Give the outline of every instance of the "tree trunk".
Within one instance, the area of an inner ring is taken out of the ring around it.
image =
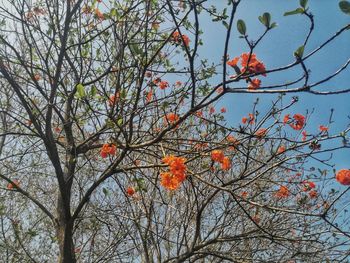
[[[67,215],[67,210],[64,209],[63,201],[59,193],[57,208],[57,212],[58,216],[57,218],[58,222],[57,229],[57,235],[59,247],[59,256],[58,263],[75,263],[76,261],[74,249],[73,236],[73,221],[69,212]]]

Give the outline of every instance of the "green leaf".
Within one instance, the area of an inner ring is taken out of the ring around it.
[[[229,24],[225,21],[223,19],[222,23],[226,28],[227,30],[229,28]]]
[[[304,45],[300,46],[294,53],[294,57],[295,56],[299,58],[302,58],[304,51]]]
[[[109,118],[106,122],[106,126],[109,128],[111,128],[115,127],[115,122],[114,122],[110,119]]]
[[[308,1],[309,0],[300,0],[300,6],[304,8],[305,9],[307,5]]]
[[[76,94],[78,98],[82,98],[86,96],[84,95],[86,95],[84,86],[82,84],[78,84],[77,86],[77,90]]]
[[[246,35],[246,26],[244,21],[240,19],[237,21],[237,28],[238,32],[242,35]]]
[[[91,97],[95,97],[96,93],[97,95],[97,90],[96,86],[92,86],[91,91],[90,89],[90,93]]]
[[[273,22],[270,26],[271,29],[277,27],[279,25],[275,22]]]
[[[270,27],[271,20],[271,16],[270,13],[265,12],[262,16],[259,16],[259,21],[268,28]]]
[[[116,18],[118,18],[119,15],[117,9],[113,8],[112,8],[110,12],[110,16]]]
[[[144,53],[143,52],[137,44],[130,44],[129,47],[132,53],[136,55],[140,55]]]
[[[127,95],[127,90],[125,89],[121,89],[120,92],[120,99],[122,100],[126,99]]]
[[[292,11],[286,12],[285,11],[284,16],[294,15],[296,14],[300,14],[304,13],[305,9],[303,8],[298,8]]]
[[[121,118],[120,117],[117,121],[117,125],[120,126],[123,124],[123,119]]]
[[[346,14],[350,15],[350,3],[347,1],[340,1],[339,4],[339,6],[342,12],[344,12]]]
[[[103,190],[103,193],[106,197],[109,193],[109,192],[106,188],[101,189]]]

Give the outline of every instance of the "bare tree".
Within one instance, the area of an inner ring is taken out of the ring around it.
[[[1,78],[0,101],[0,137],[1,218],[0,252],[3,262],[220,262],[340,262],[348,257],[349,237],[346,196],[349,188],[342,192],[331,189],[335,174],[329,154],[348,147],[348,126],[340,134],[331,134],[328,128],[333,121],[333,115],[314,135],[307,132],[309,114],[291,113],[298,98],[286,102],[284,94],[304,92],[319,95],[329,95],[350,92],[348,88],[337,90],[319,90],[319,86],[346,71],[350,58],[335,72],[311,84],[306,60],[317,55],[330,43],[346,34],[350,24],[345,25],[309,53],[304,53],[314,29],[314,19],[306,1],[300,1],[300,6],[285,15],[302,14],[309,22],[309,30],[302,45],[296,50],[292,64],[270,68],[261,61],[255,51],[260,42],[277,26],[268,12],[258,18],[266,28],[256,40],[249,39],[244,20],[235,20],[241,0],[229,0],[222,11],[206,0],[122,0],[118,1],[82,0],[55,1],[49,0],[5,0],[0,7],[0,73]],[[224,118],[225,108],[215,109],[215,103],[231,93],[275,93],[280,95],[267,110],[260,111],[258,100],[239,126],[232,126]],[[226,26],[226,36],[222,43],[224,50],[221,63],[213,66],[197,52],[203,41],[201,33],[201,16],[208,16]],[[286,72],[301,67],[303,74],[292,81],[265,86],[260,82],[263,76]],[[236,57],[229,53],[230,42],[239,36],[247,43],[247,52]],[[349,14],[350,2],[340,1],[340,11]],[[309,163],[329,168],[310,168]],[[350,175],[344,170],[342,179]]]

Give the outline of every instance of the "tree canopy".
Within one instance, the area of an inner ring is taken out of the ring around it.
[[[63,1],[41,0],[5,0],[0,7],[0,227],[0,255],[5,262],[238,262],[340,262],[348,259],[350,240],[347,194],[350,183],[350,167],[337,168],[332,165],[332,153],[349,148],[349,125],[344,123],[342,131],[334,133],[330,127],[334,121],[333,110],[329,115],[329,121],[319,126],[317,132],[310,132],[308,124],[312,111],[305,114],[297,111],[298,96],[308,94],[333,97],[348,93],[350,88],[322,88],[323,83],[331,83],[339,75],[348,73],[349,58],[333,72],[311,82],[309,60],[322,54],[327,46],[341,38],[348,38],[350,24],[344,24],[325,39],[319,39],[317,48],[308,47],[316,26],[310,3],[306,0],[295,1],[295,10],[285,10],[285,16],[301,16],[306,19],[301,26],[308,30],[301,44],[290,57],[292,62],[273,67],[265,63],[257,49],[279,25],[270,12],[262,11],[255,24],[261,28],[261,35],[251,38],[244,16],[240,15],[241,0],[216,1],[204,0],[73,0]],[[219,106],[222,99],[233,95],[241,98],[247,94],[276,94],[272,102],[261,110],[258,99],[238,124],[233,124],[224,116],[230,106]],[[206,48],[202,21],[225,29],[224,38],[217,41],[224,51],[217,64],[200,51]],[[338,7],[337,17],[350,15],[350,2],[334,1]],[[265,79],[292,72],[293,78],[266,85]],[[246,52],[238,53],[230,46],[237,41],[246,48]],[[285,97],[293,93],[292,101]]]

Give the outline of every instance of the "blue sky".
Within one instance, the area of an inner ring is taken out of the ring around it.
[[[286,65],[294,61],[293,53],[303,42],[309,27],[307,18],[301,15],[283,16],[284,12],[293,10],[299,7],[299,0],[242,0],[236,14],[235,20],[242,19],[246,22],[249,39],[255,39],[263,32],[264,26],[258,21],[258,16],[265,12],[270,12],[273,22],[277,22],[278,27],[272,30],[255,50],[258,58],[263,61],[268,69]],[[334,122],[330,128],[331,134],[347,127],[350,122],[348,115],[350,115],[350,94],[326,96],[319,96],[300,93],[286,97],[286,102],[294,95],[299,95],[299,103],[292,109],[290,113],[303,112],[314,109],[314,113],[309,121],[307,131],[316,132],[319,125],[327,123],[330,113],[330,109],[334,107]],[[338,1],[320,0],[309,0],[309,6],[315,20],[315,29],[308,45],[305,50],[305,54],[317,47],[342,27],[350,22],[350,17],[341,12],[338,6]],[[324,78],[334,72],[350,58],[350,29],[310,60],[305,63],[311,70],[310,83]],[[270,106],[272,101],[278,95],[263,95],[231,94],[221,101],[220,105],[226,106],[228,110],[226,117],[231,125],[236,126],[244,115],[251,111],[252,105],[256,98],[260,98],[260,109]],[[222,57],[225,34],[225,27],[220,23],[213,23],[208,19],[202,18],[201,23],[204,32],[203,39],[205,44],[200,50],[200,56],[206,57],[215,62],[219,62]],[[318,88],[319,91],[326,90],[350,88],[350,67],[340,75]],[[268,85],[287,82],[301,75],[302,70],[298,69],[271,75],[266,78],[261,78],[264,85]],[[238,33],[234,25],[229,52],[231,58],[249,50],[244,40],[238,38]],[[338,152],[335,156],[334,161],[337,169],[350,167],[350,150],[346,149]],[[225,7],[228,1],[220,0],[212,0],[212,4],[220,7]]]

